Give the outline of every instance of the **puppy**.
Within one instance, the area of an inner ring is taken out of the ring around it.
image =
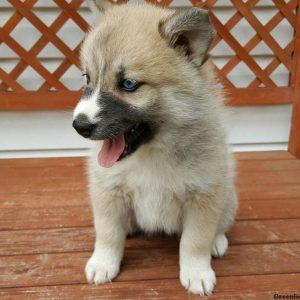
[[[82,45],[81,54],[82,69],[86,80],[82,97],[74,111],[73,125],[79,134],[94,141],[92,152],[88,165],[89,190],[93,209],[96,238],[94,251],[86,266],[86,275],[88,282],[98,284],[110,281],[118,275],[123,254],[126,235],[138,229],[147,232],[177,233],[181,235],[180,246],[180,281],[189,292],[202,295],[212,293],[217,278],[211,266],[211,256],[222,257],[227,250],[228,242],[225,235],[234,219],[237,201],[233,180],[233,161],[225,140],[226,136],[222,119],[224,114],[221,87],[215,82],[208,51],[215,34],[206,11],[196,8],[174,11],[147,5],[129,5],[113,6],[104,0],[93,2],[93,8],[102,12],[101,17],[87,35]]]

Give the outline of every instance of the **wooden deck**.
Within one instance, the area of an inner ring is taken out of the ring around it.
[[[50,159],[0,160],[0,299],[7,299],[199,299],[198,296],[188,295],[178,281],[178,242],[176,238],[158,237],[147,238],[139,237],[128,240],[120,275],[115,282],[100,286],[85,284],[84,267],[93,247],[94,236],[89,201],[86,193],[83,162],[83,158],[54,158]],[[287,295],[300,294],[300,162],[285,152],[262,152],[258,153],[241,153],[237,155],[238,163],[237,185],[240,199],[240,207],[236,222],[229,235],[230,246],[225,258],[213,261],[218,283],[214,293],[209,299],[274,299],[274,294]]]

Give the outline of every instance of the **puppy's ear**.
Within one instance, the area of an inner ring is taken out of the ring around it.
[[[210,21],[207,11],[195,7],[174,12],[171,16],[164,20],[160,21],[159,26],[159,31],[162,37],[166,39],[171,47],[177,48],[190,58],[196,65],[201,65],[207,56],[208,49],[215,35],[215,31]]]
[[[87,3],[90,9],[94,15],[95,16],[97,17],[100,13],[104,13],[107,9],[111,8],[113,5],[110,1],[106,0],[86,0]]]

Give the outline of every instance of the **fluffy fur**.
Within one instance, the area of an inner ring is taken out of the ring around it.
[[[136,108],[150,114],[153,122],[159,126],[153,139],[143,145],[134,153],[107,169],[97,165],[97,156],[102,145],[102,141],[95,142],[88,164],[89,187],[93,210],[96,233],[95,249],[86,266],[86,277],[89,282],[99,284],[110,281],[118,275],[123,254],[126,235],[140,228],[146,232],[161,232],[181,234],[180,249],[180,281],[189,292],[203,295],[211,293],[216,282],[215,274],[211,267],[211,255],[220,257],[225,254],[228,244],[225,235],[234,219],[237,203],[233,181],[234,175],[233,161],[228,147],[222,119],[224,114],[221,86],[215,82],[211,65],[206,52],[213,35],[208,18],[202,10],[200,16],[195,9],[184,15],[185,22],[172,11],[147,5],[132,5],[128,4],[107,9],[101,19],[90,31],[83,44],[81,54],[83,72],[89,72],[90,82],[93,92],[81,100],[74,112],[74,118],[80,114],[86,114],[92,122],[97,122],[97,112],[102,110],[96,98],[103,91],[108,91]],[[119,90],[116,85],[116,77],[121,72],[144,83],[135,93],[126,93]],[[197,14],[201,20],[187,22],[192,14]],[[102,1],[97,1],[98,7],[104,11],[107,5],[101,6]],[[197,27],[202,21],[204,25],[197,32]],[[179,44],[179,36],[183,34],[183,39]],[[180,31],[183,25],[188,27]]]

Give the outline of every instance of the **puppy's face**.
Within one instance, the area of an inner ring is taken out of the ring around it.
[[[109,9],[102,17],[101,23],[94,27],[84,41],[81,52],[82,71],[86,81],[81,99],[75,109],[73,126],[82,136],[95,140],[104,140],[98,159],[101,166],[110,167],[119,160],[133,154],[139,147],[150,142],[168,120],[172,121],[172,113],[174,119],[174,109],[168,109],[173,105],[170,94],[191,89],[196,67],[200,66],[206,57],[206,53],[213,36],[213,31],[206,13],[201,10],[195,8],[180,12],[165,10],[146,5],[142,6],[124,5]]]

